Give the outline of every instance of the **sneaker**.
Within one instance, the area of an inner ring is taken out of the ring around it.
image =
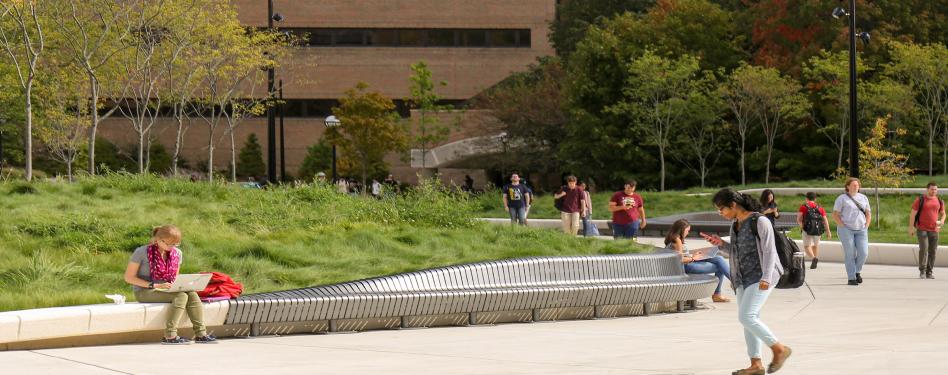
[[[860,284],[864,281],[863,280],[860,273],[856,273],[856,282]]]
[[[926,275],[925,271],[920,271],[919,278],[921,279],[925,279],[926,277]]]
[[[175,337],[170,339],[166,338],[162,338],[161,343],[161,344],[166,345],[187,345],[191,343],[191,341],[187,339],[177,336]]]
[[[206,344],[218,344],[217,340],[215,336],[210,334],[208,334],[204,336],[195,337],[194,340],[195,343]]]
[[[816,269],[817,267],[818,262],[818,258],[813,258],[811,264],[810,269]]]
[[[934,277],[932,273],[927,273],[926,276],[927,279],[934,279]]]
[[[860,284],[855,280],[848,280],[848,285],[853,286],[857,286]]]

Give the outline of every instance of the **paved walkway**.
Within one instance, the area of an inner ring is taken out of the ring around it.
[[[613,319],[468,327],[377,331],[354,334],[306,335],[223,340],[219,345],[173,347],[147,344],[26,351],[0,352],[0,374],[211,374],[536,374],[727,374],[747,363],[741,329],[736,320],[734,303],[710,305],[708,309],[689,313]],[[858,287],[846,286],[842,265],[825,263],[807,277],[816,299],[807,288],[774,292],[762,315],[781,339],[796,350],[781,374],[945,374],[948,370],[948,269],[936,269],[936,280],[919,280],[913,267],[868,266],[864,269],[865,283]]]

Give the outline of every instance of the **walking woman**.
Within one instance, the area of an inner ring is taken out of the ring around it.
[[[769,189],[764,189],[760,197],[761,211],[772,223],[776,223],[776,219],[780,217],[780,215],[773,191]]]
[[[701,259],[696,256],[691,254],[685,245],[684,240],[690,232],[691,227],[689,222],[684,219],[679,219],[673,223],[671,228],[665,239],[666,248],[677,252],[681,258],[684,270],[686,274],[709,274],[713,273],[718,279],[717,287],[711,297],[713,302],[729,302],[731,300],[721,295],[722,287],[724,278],[730,278],[729,266],[727,261],[719,255],[708,258]]]
[[[738,307],[738,318],[743,327],[747,351],[751,363],[750,367],[732,372],[736,375],[764,375],[765,369],[762,364],[761,347],[764,343],[772,350],[772,361],[765,372],[772,373],[780,370],[792,352],[791,348],[780,343],[776,337],[760,319],[760,312],[784,270],[779,262],[775,245],[773,225],[767,220],[761,220],[758,201],[745,194],[727,188],[718,191],[711,200],[724,218],[734,221],[730,233],[731,243],[726,242],[716,235],[701,234],[708,242],[730,253],[731,283],[736,292]],[[756,234],[750,224],[756,222]]]
[[[857,286],[863,282],[861,271],[868,255],[868,229],[871,222],[871,214],[869,200],[864,194],[859,193],[860,185],[859,179],[851,177],[846,180],[844,193],[835,200],[832,216],[837,226],[838,237],[843,247],[845,257],[844,262],[848,280],[848,285]]]
[[[172,308],[166,319],[166,325],[161,344],[190,344],[190,340],[177,336],[177,324],[185,310],[191,322],[195,336],[194,343],[216,343],[216,338],[212,335],[207,334],[203,318],[203,305],[197,292],[163,292],[159,289],[169,289],[179,273],[183,253],[177,247],[180,243],[182,235],[179,229],[171,224],[153,228],[152,238],[149,244],[138,248],[134,251],[127,266],[124,277],[125,281],[132,285],[135,297],[139,302],[160,303],[172,303]]]

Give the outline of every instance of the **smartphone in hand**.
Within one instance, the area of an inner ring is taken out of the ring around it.
[[[723,242],[719,236],[715,235],[710,235],[706,233],[702,232],[699,232],[699,235],[714,245],[719,245]]]

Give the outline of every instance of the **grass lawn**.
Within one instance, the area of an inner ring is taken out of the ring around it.
[[[56,306],[109,302],[102,295],[119,292],[133,300],[129,286],[121,278],[132,250],[148,241],[152,227],[168,222],[180,226],[184,235],[182,246],[184,257],[182,272],[217,271],[228,273],[245,286],[245,293],[264,292],[346,281],[459,263],[527,256],[632,253],[647,248],[624,241],[604,241],[569,237],[554,231],[491,225],[474,220],[480,201],[442,191],[434,186],[424,186],[399,198],[383,200],[339,195],[330,187],[310,186],[278,188],[268,191],[142,176],[113,176],[89,178],[73,184],[0,182],[0,311]]]
[[[862,192],[869,197],[874,216],[881,212],[881,223],[876,227],[875,218],[869,232],[870,242],[916,243],[916,237],[908,235],[908,217],[912,203],[917,195],[881,195],[880,200],[880,207],[876,207],[876,201],[871,189],[865,187]],[[692,189],[685,191],[669,191],[663,192],[637,191],[644,198],[647,217],[657,217],[690,212],[713,211],[714,208],[710,201],[712,195],[690,196],[688,194],[716,192],[716,189]],[[477,197],[478,215],[484,217],[508,217],[503,209],[499,191],[493,191]],[[552,194],[537,197],[530,212],[529,218],[559,218],[559,212],[553,207]],[[609,199],[614,192],[593,193],[593,219],[612,219],[607,209]],[[804,201],[803,195],[793,197],[789,196],[778,196],[777,201],[783,214],[795,215],[796,211]],[[771,187],[840,187],[839,182],[816,180],[766,185]],[[924,175],[911,182],[907,187],[923,187],[932,179],[948,189],[948,176],[936,176],[931,179]],[[836,195],[820,196],[817,200],[830,214]],[[790,233],[792,237],[799,238],[799,228]],[[760,188],[766,186],[759,184],[739,188]],[[830,217],[831,226],[835,229],[835,225]]]

